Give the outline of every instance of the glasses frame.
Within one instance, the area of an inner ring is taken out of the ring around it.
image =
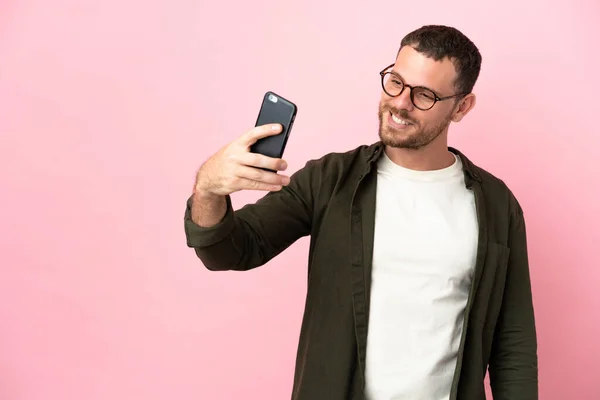
[[[399,97],[403,93],[405,88],[408,87],[410,90],[410,98],[412,103],[416,108],[420,110],[425,111],[429,110],[434,107],[437,102],[446,100],[469,94],[468,92],[459,93],[452,95],[443,97],[439,97],[434,91],[424,86],[415,86],[406,84],[400,76],[396,72],[389,70],[396,64],[391,64],[385,68],[379,73],[381,77],[381,84],[384,91],[388,96],[393,97]],[[434,94],[434,101],[432,105],[428,108],[422,108],[416,105],[414,99],[414,89],[418,89],[416,88],[424,89]],[[389,93],[385,88],[384,81],[387,74],[397,77],[402,84],[402,88],[398,94],[394,96]]]

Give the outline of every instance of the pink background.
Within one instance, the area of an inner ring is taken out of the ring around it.
[[[185,244],[182,217],[197,167],[217,149],[253,126],[263,93],[270,89],[297,102],[300,109],[286,155],[291,172],[329,151],[342,151],[376,140],[379,70],[393,62],[402,35],[425,23],[453,24],[473,39],[483,53],[483,69],[476,89],[479,104],[463,122],[451,128],[451,142],[482,166],[507,181],[526,211],[529,234],[531,269],[538,325],[541,399],[599,399],[600,346],[600,229],[598,98],[600,91],[598,47],[600,6],[596,1],[399,2],[386,0],[362,7],[347,1],[244,2],[97,0],[5,0],[0,5],[0,398],[8,400],[135,399],[286,399],[291,391],[295,353],[304,300],[308,241],[304,239],[262,269],[246,273],[213,273],[206,271]],[[234,195],[236,207],[259,197],[258,192]]]

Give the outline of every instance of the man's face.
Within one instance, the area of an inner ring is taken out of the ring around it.
[[[446,133],[454,111],[456,104],[454,99],[436,102],[432,108],[426,111],[416,108],[411,101],[410,95],[411,89],[406,86],[399,97],[391,97],[382,90],[382,95],[379,107],[379,136],[384,145],[396,148],[419,149],[425,147],[441,135]],[[409,46],[404,46],[399,53],[395,65],[392,70],[400,77],[403,83],[413,86],[423,86],[432,90],[437,96],[442,97],[452,95],[456,93],[453,83],[456,77],[456,71],[452,62],[448,59],[437,61],[426,57]]]

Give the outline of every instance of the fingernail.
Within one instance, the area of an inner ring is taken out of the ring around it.
[[[280,165],[281,169],[286,169],[287,167],[287,163],[284,161],[280,163],[282,164]]]
[[[272,125],[272,130],[275,130],[279,129],[279,125]]]

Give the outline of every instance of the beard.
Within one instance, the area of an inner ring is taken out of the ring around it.
[[[423,126],[417,121],[409,117],[407,110],[395,110],[380,103],[378,112],[379,122],[379,137],[384,145],[394,148],[401,148],[414,150],[418,150],[428,145],[440,136],[448,127],[451,121],[451,115],[446,116],[442,121],[430,126]],[[386,120],[384,128],[384,118],[387,119],[390,111],[404,120],[412,124],[405,130],[410,131],[405,133],[391,127]]]

